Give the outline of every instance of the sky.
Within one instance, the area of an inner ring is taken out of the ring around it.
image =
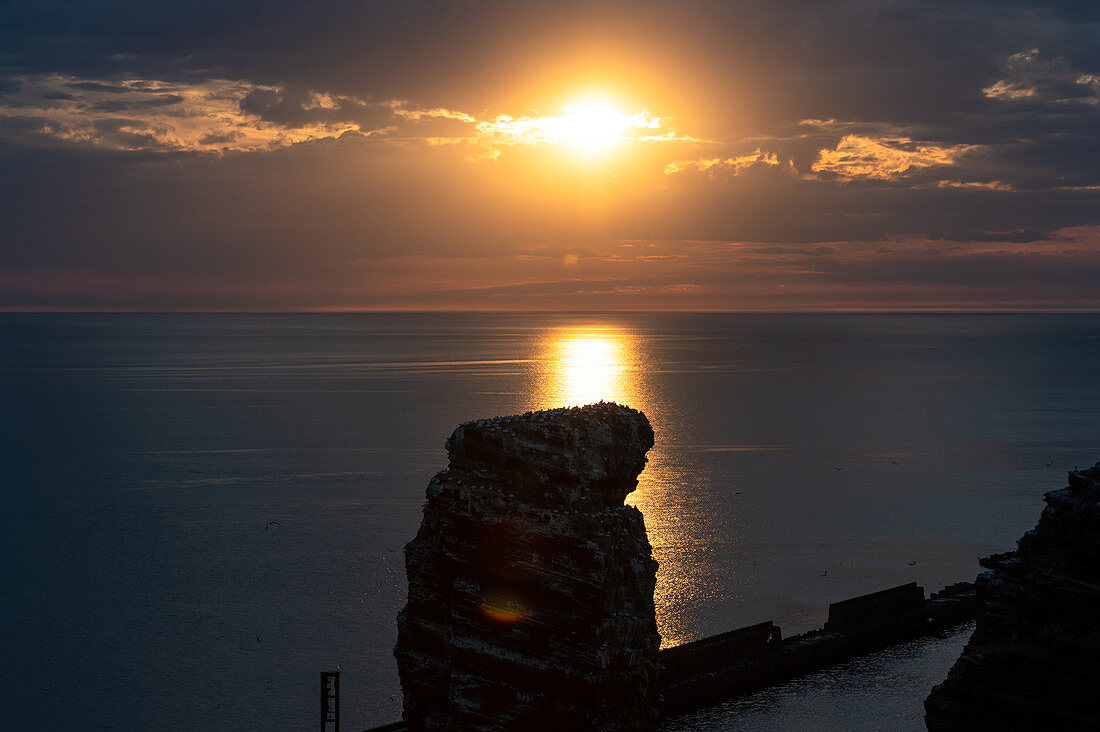
[[[1100,7],[1096,2],[936,2],[921,0],[603,2],[327,1],[297,2],[0,1],[0,310],[272,311],[331,310],[1099,310],[1100,296]]]

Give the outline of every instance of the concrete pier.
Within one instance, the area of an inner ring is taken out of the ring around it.
[[[912,583],[830,604],[828,621],[823,628],[783,639],[780,628],[769,621],[661,651],[660,662],[661,716],[684,713],[744,693],[781,682],[906,640],[935,632],[972,619],[976,611],[974,587],[970,582],[953,585],[927,599],[922,588]]]

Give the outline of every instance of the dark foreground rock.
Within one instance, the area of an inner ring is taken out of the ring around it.
[[[1088,470],[1069,473],[1069,487],[1046,494],[1046,506],[1037,525],[1018,541],[1018,551],[985,558],[982,563],[988,570],[977,579],[978,613],[975,632],[943,684],[936,686],[925,702],[927,727],[931,730],[1100,729],[1100,708],[1095,699],[1097,674],[1100,668],[1100,463]]]
[[[410,598],[398,618],[398,643],[395,649],[404,696],[404,718],[410,729],[499,730],[575,729],[636,730],[651,729],[656,717],[659,636],[656,629],[653,596],[656,569],[640,512],[622,502],[635,487],[654,434],[644,414],[615,404],[603,403],[465,423],[456,429],[447,442],[450,464],[430,481],[422,526],[405,549]]]

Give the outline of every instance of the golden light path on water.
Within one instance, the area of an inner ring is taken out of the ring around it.
[[[632,336],[624,331],[595,327],[566,328],[555,332],[544,343],[544,361],[549,367],[540,385],[541,400],[546,408],[557,406],[577,406],[600,401],[615,401],[645,411],[646,401],[639,392],[634,361],[636,356]]]
[[[655,598],[658,628],[662,636],[662,646],[674,645],[689,639],[692,634],[688,628],[680,627],[677,599],[693,592],[691,569],[669,562],[661,548],[679,546],[692,541],[692,527],[672,514],[681,481],[676,479],[680,472],[662,442],[662,411],[660,401],[645,377],[650,365],[637,335],[627,329],[611,326],[589,325],[554,329],[540,343],[540,360],[544,366],[536,386],[536,409],[583,405],[601,401],[612,401],[645,412],[656,432],[655,445],[648,454],[648,464],[639,477],[639,486],[625,501],[643,512],[650,542],[661,565],[658,574]]]

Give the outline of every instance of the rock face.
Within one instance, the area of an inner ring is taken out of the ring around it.
[[[423,521],[415,539],[406,546],[409,601],[398,617],[398,642],[395,649],[404,697],[404,719],[411,729],[498,730],[576,729],[637,730],[651,729],[656,717],[658,636],[653,601],[656,568],[640,511],[622,502],[635,487],[654,434],[644,414],[609,402],[464,423],[448,439],[449,466],[430,480]]]
[[[1046,494],[1046,506],[1037,525],[1018,541],[1018,551],[985,558],[981,564],[990,570],[977,579],[978,613],[975,632],[945,681],[936,687],[925,701],[927,727],[931,730],[1038,729],[1100,729],[1100,706],[1095,703],[1096,681],[1100,666],[1100,462],[1089,470],[1069,473],[1069,487]]]

